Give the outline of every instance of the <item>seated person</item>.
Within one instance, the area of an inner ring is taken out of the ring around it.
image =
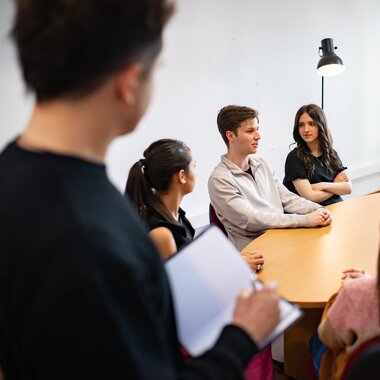
[[[343,281],[342,288],[329,304],[328,310],[318,328],[318,333],[320,341],[329,349],[324,355],[322,359],[319,375],[320,380],[339,378],[344,370],[348,357],[365,342],[372,339],[380,336],[379,309],[379,282],[380,260],[378,260],[378,277],[372,277],[367,274],[361,269],[354,268],[344,271],[342,279]]]
[[[130,170],[125,191],[125,195],[130,198],[141,216],[148,226],[150,236],[155,243],[163,259],[167,258],[173,254],[185,244],[193,239],[194,229],[184,212],[180,207],[181,201],[185,195],[192,192],[195,184],[195,162],[190,149],[182,141],[167,139],[162,139],[151,144],[144,152],[144,158],[136,162]],[[254,272],[260,270],[264,264],[264,258],[261,253],[253,252],[246,252],[241,253]]]
[[[333,148],[333,143],[331,135],[324,112],[320,107],[314,104],[302,106],[298,111],[295,118],[293,133],[293,137],[297,146],[288,154],[285,165],[285,172],[284,185],[291,191],[305,198],[318,203],[324,206],[342,201],[341,195],[351,194],[352,189],[352,185],[344,170],[345,170],[337,153]]]
[[[209,178],[208,186],[211,203],[218,217],[226,228],[229,237],[238,249],[242,249],[250,242],[268,229],[274,228],[326,226],[331,223],[331,216],[328,210],[315,203],[300,197],[287,190],[284,186],[275,179],[272,171],[264,160],[251,156],[257,152],[260,138],[258,112],[248,107],[231,105],[220,110],[217,119],[218,129],[227,147],[227,154],[223,155],[220,162],[214,169]]]
[[[194,229],[180,206],[182,200],[185,195],[192,192],[195,184],[195,161],[191,151],[182,141],[167,139],[162,139],[151,144],[144,152],[144,158],[136,162],[130,170],[125,191],[125,196],[131,199],[136,208],[150,230],[149,234],[156,245],[163,259],[167,259],[185,244],[193,239]],[[272,363],[271,346],[268,346],[255,356],[245,371],[245,380],[253,379],[272,380],[274,375]],[[246,252],[241,254],[254,272],[261,270],[264,264],[264,258],[261,253],[253,252]]]

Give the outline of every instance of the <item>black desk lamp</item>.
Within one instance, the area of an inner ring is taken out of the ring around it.
[[[320,59],[317,66],[317,74],[322,77],[322,100],[321,104],[322,110],[324,107],[324,76],[332,76],[340,74],[346,69],[340,57],[337,56],[334,51],[338,47],[334,47],[333,39],[329,38],[326,38],[321,41],[321,47],[319,47],[319,51]]]

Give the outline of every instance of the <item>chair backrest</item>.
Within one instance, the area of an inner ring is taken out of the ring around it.
[[[216,214],[215,210],[211,204],[209,206],[209,220],[210,224],[213,224],[219,227],[223,233],[227,236],[227,232],[224,226]]]
[[[376,380],[380,379],[380,338],[375,338],[363,344],[350,356],[348,360],[344,371],[342,375],[342,380]]]

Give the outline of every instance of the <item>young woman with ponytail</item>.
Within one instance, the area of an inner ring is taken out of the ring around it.
[[[168,258],[182,246],[193,239],[194,229],[185,215],[184,211],[179,207],[183,197],[193,190],[195,182],[195,164],[190,150],[183,142],[169,139],[162,139],[151,144],[144,152],[144,158],[136,162],[130,170],[124,195],[129,196],[142,218],[149,228],[149,234],[158,247],[163,259]]]
[[[180,206],[182,200],[185,195],[193,191],[195,183],[195,162],[191,150],[181,141],[169,139],[162,139],[153,143],[144,151],[143,158],[136,162],[130,169],[125,191],[125,196],[130,198],[143,220],[150,230],[149,234],[159,250],[162,259],[167,259],[185,244],[192,240],[194,235],[194,229]],[[262,380],[273,380],[273,372],[271,352],[271,347],[269,346],[257,354],[245,371],[245,380],[257,379]],[[261,253],[253,252],[240,253],[254,272],[261,270],[264,264],[264,257]]]
[[[149,234],[158,248],[163,259],[167,258],[177,251],[182,246],[193,239],[194,229],[180,206],[182,200],[185,195],[193,191],[195,184],[195,162],[190,149],[181,141],[169,139],[162,139],[153,143],[144,151],[143,158],[136,162],[130,170],[124,194],[131,199],[138,212],[150,230]],[[264,258],[261,253],[250,252],[241,254],[254,271],[260,270],[264,263]]]

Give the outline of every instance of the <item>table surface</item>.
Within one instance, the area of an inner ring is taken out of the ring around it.
[[[376,275],[379,250],[380,206],[380,193],[358,197],[328,206],[333,218],[331,226],[312,228],[282,229],[275,229],[268,231],[250,243],[244,250],[252,250],[264,253],[266,260],[264,270],[258,277],[265,283],[274,280],[278,282],[278,292],[291,302],[296,303],[303,308],[322,308],[333,293],[339,289],[341,282],[341,272],[350,267],[359,267],[363,268],[372,275]]]

